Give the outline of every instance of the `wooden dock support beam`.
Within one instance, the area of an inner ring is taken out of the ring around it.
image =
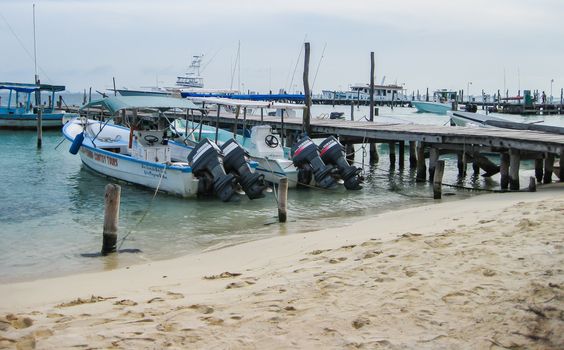
[[[398,165],[399,169],[403,169],[404,168],[405,158],[405,141],[399,141],[399,154]]]
[[[460,177],[461,178],[466,176],[467,171],[467,167],[466,156],[465,152],[458,152],[457,155],[457,159],[458,177]]]
[[[564,150],[560,152],[559,159],[559,176],[560,182],[564,182]],[[561,99],[562,101],[562,96]],[[562,92],[561,93],[562,95]]]
[[[417,166],[416,141],[409,141],[409,162],[410,168],[414,168]]]
[[[532,176],[529,179],[529,184],[528,188],[529,192],[536,192],[536,178]]]
[[[543,180],[543,157],[540,156],[535,159],[535,177],[536,179],[540,184]]]
[[[441,199],[442,195],[442,180],[444,172],[444,168],[445,164],[444,160],[437,160],[436,165],[433,177],[433,195],[434,199]]]
[[[279,183],[278,194],[278,216],[279,222],[286,222],[287,218],[287,205],[288,183],[288,178],[285,177],[280,179]]]
[[[431,147],[429,153],[429,181],[433,181],[437,162],[439,158],[439,152],[438,148],[434,147]]]
[[[104,216],[103,237],[102,254],[105,255],[116,251],[117,237],[119,217],[121,187],[116,184],[108,184],[105,188],[105,209]]]
[[[517,149],[510,149],[509,154],[510,158],[509,179],[509,186],[510,190],[519,190],[520,188],[519,178],[520,156],[520,151]]]
[[[370,162],[371,164],[378,163],[379,161],[379,155],[376,147],[376,143],[370,143],[369,146],[369,152]]]
[[[303,128],[307,135],[311,136],[312,131],[310,122],[311,118],[311,107],[312,103],[309,82],[309,72],[310,50],[310,43],[306,42],[305,44],[304,62],[303,83],[304,85],[305,108],[303,114]]]
[[[509,181],[509,168],[510,158],[509,154],[504,152],[500,154],[500,187],[503,191],[508,189]]]
[[[390,141],[389,143],[388,141],[389,151],[389,167],[391,168],[395,168],[396,156],[396,144],[394,141]]]
[[[552,182],[552,176],[554,168],[554,154],[548,153],[545,158],[544,163],[544,169],[543,184],[547,184]]]
[[[426,178],[426,167],[425,160],[424,147],[424,143],[422,142],[418,142],[417,149],[417,167],[416,178],[416,182],[425,182]]]

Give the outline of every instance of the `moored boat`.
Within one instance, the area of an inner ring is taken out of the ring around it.
[[[181,109],[188,110],[197,108],[191,101],[167,97],[136,97],[111,97],[91,102],[82,108],[101,107],[107,110],[115,117],[122,110],[132,110],[133,114],[120,121],[129,124],[130,128],[84,118],[73,118],[63,128],[64,137],[73,142],[70,151],[74,154],[79,153],[83,164],[98,173],[132,183],[185,197],[206,196],[215,195],[225,202],[237,199],[237,184],[244,182],[243,188],[251,199],[263,197],[264,187],[248,165],[248,173],[234,175],[225,171],[223,159],[219,148],[209,140],[203,140],[193,148],[188,146],[169,140],[168,127],[160,128],[151,125],[161,125],[172,116],[163,113],[172,109]],[[142,117],[137,115],[138,110],[145,112]]]
[[[445,114],[452,109],[451,104],[444,103],[438,102],[416,101],[411,101],[412,106],[416,108],[418,112],[427,113],[441,114]]]
[[[43,84],[30,84],[20,83],[0,82],[0,90],[5,90],[9,91],[6,105],[0,105],[0,128],[11,129],[37,129],[38,107],[41,111],[42,127],[46,129],[60,128],[63,123],[63,118],[76,117],[78,114],[67,113],[61,109],[60,102],[57,109],[55,99],[56,93],[66,90],[64,86]],[[32,103],[32,94],[41,94],[42,91],[50,92],[48,103],[42,103],[38,106],[34,105],[35,99]]]

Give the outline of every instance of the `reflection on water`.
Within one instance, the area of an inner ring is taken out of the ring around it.
[[[142,253],[96,258],[84,258],[82,254],[95,254],[101,250],[104,201],[104,189],[109,180],[82,167],[79,157],[68,154],[69,143],[65,142],[55,150],[62,137],[59,131],[45,131],[42,150],[36,151],[36,136],[34,132],[18,131],[0,131],[0,277],[0,282],[61,275],[81,271],[99,271],[151,260],[169,258],[206,249],[212,249],[244,241],[344,225],[367,215],[398,208],[432,202],[432,188],[426,183],[415,183],[415,170],[408,167],[390,169],[387,154],[387,145],[379,145],[380,162],[372,167],[367,164],[368,158],[359,145],[356,154],[357,166],[364,165],[366,182],[362,191],[292,190],[288,193],[288,222],[283,225],[277,223],[277,208],[274,193],[267,193],[265,198],[252,201],[245,197],[239,203],[225,203],[215,200],[189,200],[159,193],[151,204],[154,191],[122,183],[118,244],[121,238],[128,235],[121,249],[139,249]],[[444,183],[479,188],[499,188],[499,178],[486,179],[479,176],[472,176],[472,168],[468,166],[468,176],[460,180],[457,175],[456,156],[440,156],[446,161]],[[395,109],[394,116],[406,120],[443,124],[447,117],[414,114],[410,109]],[[445,201],[458,199],[475,193],[468,191],[445,187],[443,193],[456,195],[443,197]],[[341,106],[344,112],[350,113],[350,106]],[[522,168],[532,168],[531,164],[523,162]],[[331,106],[316,106],[317,111]],[[357,117],[362,115],[362,110],[354,112]]]

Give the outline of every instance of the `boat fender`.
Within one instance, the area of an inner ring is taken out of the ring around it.
[[[78,134],[74,139],[69,150],[70,153],[74,155],[76,155],[78,152],[83,142],[84,138],[84,132],[82,132]]]

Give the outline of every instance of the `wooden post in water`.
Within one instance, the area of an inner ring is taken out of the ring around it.
[[[536,192],[536,178],[532,176],[529,179],[529,184],[528,188],[529,192]]]
[[[105,210],[104,215],[103,238],[103,244],[101,253],[104,255],[115,252],[116,250],[119,216],[121,188],[118,184],[108,184],[105,188]]]
[[[310,50],[310,42],[305,43],[304,63],[303,82],[304,86],[305,108],[303,112],[303,127],[307,135],[311,136],[311,127],[310,123],[311,115],[311,103],[312,105],[309,83],[309,72]]]
[[[395,168],[396,156],[396,145],[395,141],[390,141],[388,142],[389,154],[389,167],[391,168]]]
[[[441,199],[442,195],[442,180],[444,172],[444,167],[445,163],[444,160],[438,160],[436,163],[436,167],[434,171],[433,180],[432,178],[433,184],[433,198],[436,199]]]
[[[420,141],[419,140],[417,147],[417,167],[416,178],[416,182],[425,182],[426,178],[426,166],[425,162],[424,143]]]
[[[466,176],[467,169],[466,158],[465,152],[458,152],[457,155],[457,159],[458,177],[460,177],[461,178]]]
[[[439,158],[439,152],[438,148],[434,147],[431,147],[429,151],[429,181],[433,181],[437,162]]]
[[[37,119],[37,148],[40,149],[42,148],[42,118],[41,97],[41,90],[36,90],[35,93],[35,100]],[[35,77],[35,82],[38,87],[40,83],[39,77],[36,74]]]
[[[399,141],[399,158],[398,162],[399,169],[403,169],[404,168],[405,158],[405,141]]]
[[[345,146],[345,153],[347,161],[351,164],[354,163],[355,157],[355,151],[354,144],[350,143],[347,143]]]
[[[374,52],[371,52],[370,55],[371,64],[370,75],[369,99],[369,118],[372,123],[374,120],[374,75],[375,65],[374,56]],[[375,143],[371,142],[369,145],[370,162],[373,164],[379,162],[379,157]]]
[[[535,167],[535,176],[536,180],[540,183],[542,183],[543,179],[543,156],[537,156],[534,161]]]
[[[510,158],[509,154],[504,152],[500,154],[500,187],[503,191],[508,189],[509,181],[509,168]]]
[[[509,154],[510,159],[509,176],[509,186],[510,190],[520,190],[519,176],[520,158],[520,153],[518,149],[510,149]]]
[[[543,184],[547,184],[552,182],[552,176],[554,168],[554,160],[555,156],[551,153],[547,153],[545,158],[544,165],[544,171]]]
[[[415,168],[417,165],[416,144],[416,141],[409,141],[409,160],[410,168]]]
[[[288,184],[288,180],[286,177],[282,177],[279,182],[278,195],[278,216],[279,222],[286,222],[287,218],[287,202]]]

